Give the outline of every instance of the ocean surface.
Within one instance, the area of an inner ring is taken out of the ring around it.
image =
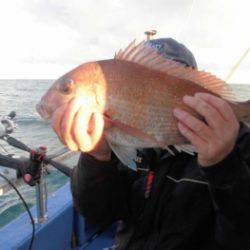
[[[53,80],[0,80],[0,116],[8,115],[11,111],[15,111],[17,115],[13,120],[17,123],[17,127],[11,135],[32,148],[36,148],[40,146],[46,146],[48,149],[48,154],[51,154],[63,151],[64,147],[60,142],[49,124],[43,121],[36,112],[35,106],[42,96],[53,82]],[[0,228],[25,210],[24,207],[16,193],[12,188],[2,194],[0,193]],[[69,179],[58,171],[52,168],[46,178],[49,195],[53,194],[57,189],[66,183]],[[17,182],[17,187],[30,207],[36,203],[35,195],[35,188],[24,184],[21,182]],[[17,156],[24,156],[28,157],[28,154],[20,150],[10,146],[4,142],[0,140],[0,153],[4,154],[9,153],[15,154]],[[0,167],[0,172],[4,174],[10,178],[15,176],[15,172],[6,168]],[[77,163],[77,157],[72,157],[64,161],[66,164],[72,167]],[[1,193],[1,187],[5,182],[0,176],[0,191]]]
[[[0,80],[0,117],[8,114],[14,110],[17,114],[15,121],[18,125],[18,126],[12,136],[20,140],[31,147],[36,148],[42,145],[47,146],[49,154],[58,152],[64,148],[51,128],[49,124],[43,122],[35,110],[35,106],[40,98],[53,82],[53,80]],[[25,210],[19,198],[14,191],[11,189],[1,195],[0,192],[0,227],[12,220]],[[53,194],[53,192],[67,182],[69,179],[58,171],[52,169],[50,174],[46,176],[49,194]],[[24,197],[26,201],[30,206],[35,204],[35,188],[22,184],[18,184],[18,189]],[[238,84],[232,86],[237,98],[244,100],[250,99],[250,85],[246,84],[242,85]],[[22,151],[14,148],[1,141],[0,142],[0,153],[12,153],[21,156],[28,156]],[[77,162],[77,157],[73,157],[66,160],[66,164],[73,167]],[[0,167],[0,172],[9,175],[9,170]],[[0,176],[0,187],[4,183]]]

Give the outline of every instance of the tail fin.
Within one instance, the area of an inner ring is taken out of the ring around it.
[[[250,124],[250,100],[243,102],[237,102],[236,105],[233,106],[233,110],[234,110],[237,117],[239,121],[242,121]]]

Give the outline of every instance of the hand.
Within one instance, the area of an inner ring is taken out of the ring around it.
[[[103,133],[104,127],[109,126],[105,122],[103,117],[101,113],[96,112],[92,113],[85,109],[82,104],[80,99],[75,99],[68,103],[63,105],[56,110],[53,115],[52,120],[52,126],[62,143],[69,147],[69,149],[73,151],[77,151],[86,152],[91,155],[97,159],[102,161],[106,161],[110,160],[111,156],[111,150],[105,140]]]
[[[174,111],[174,116],[179,120],[178,127],[181,134],[188,139],[197,150],[198,154],[198,161],[201,166],[211,166],[223,160],[234,148],[239,129],[239,123],[233,111],[227,102],[213,95],[205,93],[197,93],[194,97],[186,96],[183,99],[184,103],[194,110],[205,119],[205,123],[187,112],[176,108]]]
[[[92,151],[88,152],[88,154],[92,156],[98,160],[101,161],[110,161],[111,159],[111,150],[108,144],[105,139],[101,139],[98,144]]]

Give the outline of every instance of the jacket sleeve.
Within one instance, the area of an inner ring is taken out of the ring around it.
[[[71,180],[71,187],[74,204],[76,208],[85,218],[88,223],[100,225],[105,225],[113,222],[121,217],[126,216],[127,211],[126,210],[126,174],[118,170],[117,166],[119,161],[115,158],[108,162],[102,162],[95,159],[87,154],[81,154],[78,164],[72,171]]]
[[[202,170],[205,174],[209,182],[209,186],[216,214],[216,224],[215,233],[217,241],[227,249],[250,249],[250,172],[250,129],[245,125],[241,124],[241,128],[237,143],[234,149],[228,157],[216,165],[209,167],[203,167]]]

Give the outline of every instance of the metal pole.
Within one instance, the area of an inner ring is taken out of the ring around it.
[[[47,199],[45,183],[44,177],[44,173],[43,162],[42,164],[42,168],[40,180],[36,183],[36,192],[37,210],[37,214],[36,223],[42,223],[47,220]]]
[[[152,40],[152,37],[158,32],[155,30],[148,30],[150,31],[145,31],[144,34],[146,34],[147,38],[147,40],[148,42],[151,38]]]

